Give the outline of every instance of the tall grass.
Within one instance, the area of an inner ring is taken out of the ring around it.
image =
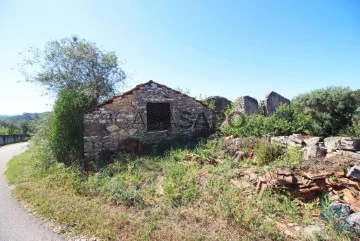
[[[296,200],[283,193],[279,193],[274,190],[265,192],[261,195],[250,195],[247,189],[240,189],[232,184],[234,169],[246,169],[250,163],[246,160],[242,161],[234,160],[224,152],[221,140],[215,139],[200,143],[196,147],[171,148],[163,155],[156,155],[132,157],[122,155],[112,163],[102,167],[94,173],[85,173],[74,167],[70,167],[54,162],[43,162],[36,149],[32,149],[11,160],[6,174],[10,183],[15,184],[14,195],[19,199],[26,201],[37,214],[61,226],[59,233],[66,235],[79,234],[89,236],[94,236],[107,240],[276,240],[289,240],[276,228],[275,221],[296,223],[300,225],[308,225],[315,220],[311,215],[314,210],[320,208],[316,200],[305,208],[299,207]],[[251,165],[262,169],[281,164],[285,166],[297,163],[301,157],[299,151],[270,145],[259,141],[253,152],[259,157]],[[220,161],[214,163],[208,163],[209,157]],[[335,235],[333,240],[342,240]],[[188,156],[195,156],[191,160]]]

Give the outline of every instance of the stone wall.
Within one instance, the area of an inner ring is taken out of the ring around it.
[[[286,98],[275,92],[270,92],[266,97],[263,103],[264,113],[267,116],[269,116],[273,114],[278,107],[282,104],[290,104],[290,100]]]
[[[241,96],[243,97],[238,97],[235,102],[235,111],[237,111],[247,115],[258,114],[258,101],[255,99],[249,96]]]
[[[84,117],[84,124],[85,128],[84,137],[84,154],[86,159],[92,159],[101,156],[108,156],[120,151],[141,151],[142,146],[154,145],[162,141],[170,141],[177,138],[190,139],[199,136],[207,136],[213,132],[216,125],[215,115],[214,112],[201,102],[179,92],[151,81],[141,85],[128,92],[120,96],[114,98],[88,112]],[[149,131],[147,127],[147,103],[170,103],[170,113],[169,118],[170,126],[167,130],[153,131]]]
[[[27,141],[28,140],[28,136],[24,135],[0,135],[0,146],[21,142]]]
[[[215,109],[215,111],[220,112],[224,112],[226,109],[227,108],[231,106],[231,101],[223,97],[219,96],[210,96],[212,97],[208,97],[206,100],[210,102],[213,102]]]

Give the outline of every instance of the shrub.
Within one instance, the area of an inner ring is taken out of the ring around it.
[[[47,131],[47,137],[49,140],[50,147],[57,161],[62,162],[67,165],[79,163],[83,156],[83,133],[84,129],[83,124],[83,115],[87,109],[89,109],[92,103],[87,97],[80,92],[70,90],[62,89],[58,95]]]
[[[279,106],[273,115],[269,117],[268,128],[275,135],[289,135],[295,133],[299,133],[310,134],[312,131],[312,127],[313,123],[310,115],[302,114],[299,109],[293,105],[284,104]]]
[[[114,180],[111,184],[110,200],[111,200],[118,204],[119,203],[126,204],[124,205],[130,206],[137,205],[141,205],[143,202],[142,196],[140,194],[138,186],[133,184],[129,184],[125,183],[125,181],[121,179],[117,180]]]
[[[30,140],[33,152],[35,156],[39,161],[37,164],[38,168],[43,171],[53,166],[56,162],[52,149],[50,147],[48,135],[48,128],[50,121],[51,114],[45,113],[47,114],[42,115],[35,125],[36,132],[32,138]]]
[[[268,142],[262,141],[257,144],[257,145],[254,150],[255,159],[257,164],[268,164],[275,161],[278,158],[284,155],[285,151],[284,147],[277,144],[273,144]]]
[[[223,134],[227,135],[244,136],[263,136],[267,134],[278,135],[289,135],[293,133],[299,133],[310,134],[312,131],[312,125],[313,127],[311,116],[301,113],[298,108],[290,104],[290,105],[285,104],[278,107],[278,108],[272,116],[266,117],[261,114],[248,116],[243,116],[232,121],[222,126],[222,130]]]
[[[315,135],[321,135],[326,136],[337,135],[352,124],[352,118],[356,109],[356,101],[355,94],[349,88],[335,87],[328,87],[330,88],[316,90],[309,93],[300,95],[295,98],[292,103],[302,112],[311,116],[314,121],[313,126],[313,131]]]

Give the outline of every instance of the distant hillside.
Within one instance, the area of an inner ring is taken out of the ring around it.
[[[2,120],[12,122],[30,121],[38,120],[43,113],[24,113],[21,115],[13,115],[15,116],[7,115],[0,115],[0,120]]]

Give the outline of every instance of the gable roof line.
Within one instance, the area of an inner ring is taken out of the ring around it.
[[[101,107],[108,104],[112,103],[115,99],[124,97],[125,96],[131,94],[136,90],[137,90],[146,85],[154,83],[160,87],[164,87],[169,89],[179,94],[181,94],[186,97],[190,98],[199,103],[205,107],[209,108],[209,106],[205,103],[204,102],[197,99],[181,92],[177,90],[175,90],[165,85],[161,84],[158,83],[152,80],[149,81],[141,84],[136,85],[134,88],[133,88],[125,92],[120,95],[117,95],[103,102],[98,104],[86,112],[88,113]]]

